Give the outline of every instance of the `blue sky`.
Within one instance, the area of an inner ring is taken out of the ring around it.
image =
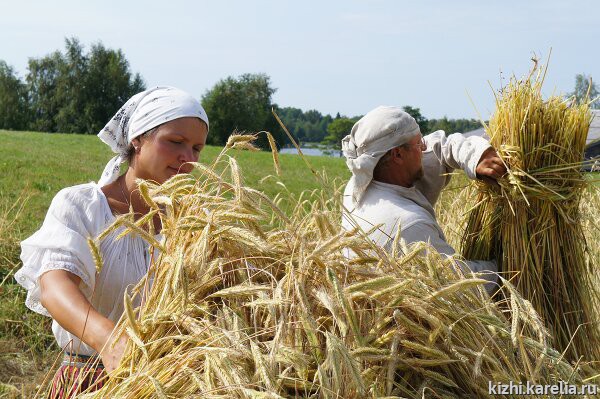
[[[87,46],[98,41],[111,48],[122,48],[133,70],[142,73],[148,86],[166,84],[179,87],[199,97],[220,79],[249,72],[263,72],[269,75],[276,92],[273,100],[280,105],[350,115],[363,114],[378,105],[411,105],[420,108],[426,117],[477,117],[467,95],[467,90],[484,119],[488,117],[494,106],[490,84],[497,89],[501,85],[500,72],[505,77],[527,73],[533,53],[545,60],[551,47],[552,53],[545,89],[547,93],[572,91],[576,73],[585,73],[600,79],[600,56],[598,41],[600,37],[600,1],[591,0],[501,1],[401,1],[383,0],[361,1],[178,1],[46,1],[4,2],[0,16],[0,57],[25,76],[28,57],[39,57],[64,46],[64,37],[76,36]]]

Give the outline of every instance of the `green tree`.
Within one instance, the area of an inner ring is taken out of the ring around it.
[[[428,126],[429,132],[433,132],[439,130],[444,130],[447,134],[451,134],[457,132],[465,133],[476,129],[480,128],[482,125],[480,121],[475,119],[449,119],[445,116],[440,119],[428,119]]]
[[[327,127],[328,135],[324,138],[324,142],[328,144],[334,144],[337,148],[341,148],[341,141],[345,136],[349,134],[352,128],[356,121],[353,119],[342,117],[333,120]]]
[[[276,89],[271,87],[269,77],[265,74],[248,74],[235,78],[230,76],[218,82],[209,90],[205,93],[202,99],[202,104],[208,114],[210,122],[210,133],[208,137],[208,144],[219,145],[225,144],[229,136],[234,132],[244,132],[253,133],[264,130],[270,131],[275,137],[280,146],[283,140],[283,133],[276,123],[275,119],[272,115],[271,110],[274,106],[271,99]],[[256,143],[265,149],[269,144],[262,135]]]
[[[277,114],[282,121],[284,125],[292,135],[296,142],[305,141],[305,132],[301,125],[301,117],[303,114],[302,110],[297,108],[291,107],[282,107],[277,109]]]
[[[139,72],[134,74],[130,71],[129,63],[121,50],[106,49],[100,42],[93,45],[87,59],[87,65],[84,83],[86,97],[83,124],[84,131],[97,133],[124,103],[133,95],[145,89],[145,84]]]
[[[26,128],[28,124],[28,102],[26,86],[17,76],[13,68],[0,59],[0,129],[22,130]]]
[[[600,108],[600,98],[599,100],[600,93],[595,83],[592,79],[592,77],[585,74],[577,74],[575,78],[575,86],[574,91],[569,95],[575,97],[576,101],[580,103],[583,102],[587,102],[593,100],[590,105],[591,107],[596,109]]]
[[[315,110],[311,110],[304,112],[300,109],[291,107],[282,107],[279,115],[285,125],[292,134],[300,142],[322,142],[327,134],[327,127],[333,120],[330,114],[324,115]]]
[[[87,72],[87,58],[83,52],[83,47],[77,39],[68,37],[65,41],[65,52],[60,55],[61,60],[55,64],[58,69],[56,79],[56,85],[54,91],[54,99],[58,106],[58,110],[53,116],[56,131],[68,133],[82,133],[87,131],[85,121],[85,109],[88,104],[86,92],[89,89],[85,83]]]
[[[421,113],[420,109],[415,107],[409,106],[405,106],[404,105],[403,110],[412,116],[416,121],[423,135],[429,133],[428,126],[428,120]]]
[[[63,57],[59,51],[56,51],[40,59],[30,58],[28,64],[28,73],[26,77],[27,87],[32,112],[29,129],[48,132],[57,132],[55,118],[61,107],[60,100],[57,95],[57,89],[61,72],[65,70]]]
[[[29,60],[29,71],[26,79],[33,117],[30,126],[34,130],[53,132],[83,133],[96,134],[114,114],[119,107],[132,95],[143,90],[145,85],[140,75],[131,73],[127,60],[121,50],[106,49],[101,43],[93,44],[90,51],[87,55],[77,38],[66,38],[65,43],[65,52],[56,51],[42,58]]]
[[[318,124],[323,117],[323,116],[319,111],[315,110],[309,110],[304,113],[304,118],[312,124]]]

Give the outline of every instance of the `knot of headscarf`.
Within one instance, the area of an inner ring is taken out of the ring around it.
[[[420,132],[419,127],[414,118],[398,107],[380,106],[371,111],[361,118],[352,128],[351,133],[342,139],[342,147],[343,153],[346,158],[346,163],[352,174],[349,184],[352,185],[352,199],[354,206],[359,203],[365,191],[373,178],[373,171],[378,162],[385,153],[391,149],[407,143]]]
[[[358,157],[356,144],[355,143],[350,135],[346,135],[342,140],[342,148],[343,154],[346,158],[347,159],[355,159]]]
[[[117,112],[113,117],[99,133],[98,137],[112,149],[117,155],[110,160],[105,167],[98,184],[104,186],[114,181],[119,177],[121,164],[126,161],[127,148],[133,139],[162,124],[183,117],[196,117],[209,124],[207,115],[200,102],[189,94],[177,88],[165,86],[158,86],[139,93],[130,98]]]

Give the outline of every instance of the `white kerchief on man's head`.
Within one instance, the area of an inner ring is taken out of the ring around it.
[[[352,198],[355,205],[359,203],[367,187],[373,179],[373,171],[379,160],[389,150],[407,143],[420,132],[419,127],[414,118],[400,108],[391,106],[379,106],[362,117],[353,127],[350,134],[342,139],[342,147],[347,165],[352,174],[350,183],[353,187]]]
[[[98,137],[105,143],[111,147],[112,151],[118,154],[108,162],[98,183],[101,187],[116,180],[120,174],[120,165],[125,162],[127,149],[132,140],[153,128],[170,121],[184,117],[196,117],[209,124],[207,115],[200,102],[189,94],[177,88],[165,86],[159,86],[141,92],[133,96],[119,109],[115,115],[99,133]]]

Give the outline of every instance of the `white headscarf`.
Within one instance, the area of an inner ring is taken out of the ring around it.
[[[353,127],[350,134],[342,139],[342,147],[346,163],[352,174],[349,184],[353,184],[352,197],[354,205],[358,204],[367,187],[373,179],[373,171],[380,158],[389,150],[407,143],[420,132],[419,126],[413,117],[398,107],[386,106],[379,106],[362,117]]]
[[[101,187],[114,181],[119,177],[121,164],[126,161],[126,152],[131,141],[149,130],[162,124],[183,117],[196,117],[209,124],[207,115],[200,102],[189,94],[177,88],[165,86],[158,86],[139,93],[130,98],[99,133],[98,137],[105,143],[110,146],[113,152],[119,154],[108,162],[98,183]]]

